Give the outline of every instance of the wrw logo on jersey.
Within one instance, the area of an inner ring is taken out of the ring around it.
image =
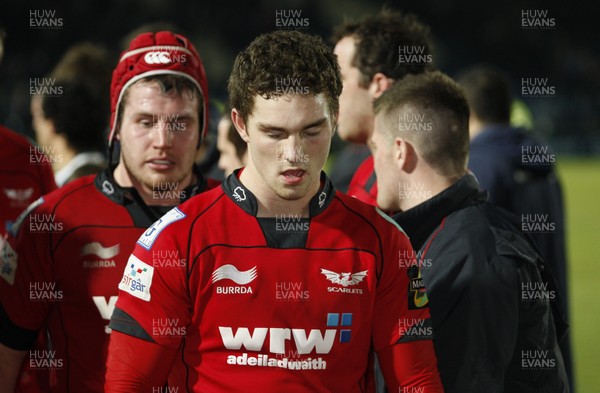
[[[98,310],[100,314],[103,319],[109,321],[113,313],[118,297],[114,296],[109,297],[107,301],[105,296],[93,296],[92,299]],[[105,333],[110,334],[113,329],[110,329],[108,323],[105,327]]]
[[[285,368],[291,370],[326,369],[326,363],[321,357],[292,360],[280,355],[286,355],[286,344],[289,340],[296,346],[296,355],[308,355],[312,353],[320,354],[329,354],[335,342],[346,343],[350,342],[351,337],[352,313],[327,313],[326,329],[312,329],[308,330],[300,328],[254,328],[252,334],[248,327],[240,327],[234,332],[231,327],[218,327],[225,348],[232,350],[242,350],[260,352],[264,351],[266,344],[270,353],[275,355],[274,357],[264,354],[252,355],[245,352],[238,356],[232,355],[228,356],[227,363],[233,365],[241,365]]]

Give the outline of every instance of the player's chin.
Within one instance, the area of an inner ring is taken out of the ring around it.
[[[154,185],[154,187],[177,187],[176,183],[182,176],[179,170],[174,169],[169,171],[149,171],[146,175],[146,179],[148,179],[150,183]]]
[[[276,191],[277,195],[281,198],[289,201],[293,201],[298,200],[302,198],[306,195],[308,191],[306,186],[302,187],[303,186],[297,186],[281,185]]]

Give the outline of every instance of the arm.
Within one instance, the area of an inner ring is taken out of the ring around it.
[[[415,262],[411,245],[405,234],[398,227],[389,232],[384,240],[388,240],[387,247],[384,242],[382,270],[375,300],[374,315],[374,346],[386,384],[388,392],[444,392],[437,366],[437,360],[432,341],[432,331],[428,299],[423,287],[421,272]]]
[[[156,222],[140,239],[129,259],[119,286],[119,296],[109,325],[112,330],[108,353],[105,392],[148,392],[161,390],[167,379],[185,335],[165,335],[152,329],[156,320],[167,320],[176,322],[176,327],[188,326],[191,320],[190,307],[187,300],[185,264],[176,269],[170,268],[164,269],[159,266],[153,266],[152,252],[162,248],[170,250],[177,249],[169,230],[169,220]],[[151,234],[161,225],[163,230],[160,237]],[[139,245],[145,244],[148,248]]]
[[[379,351],[377,355],[379,359],[382,372],[389,392],[404,391],[410,391],[428,393],[434,393],[443,392],[443,390],[438,371],[436,358],[432,342],[429,340],[423,340],[397,344]]]
[[[0,343],[0,381],[3,381],[0,385],[0,393],[14,393],[22,362],[26,354],[26,351],[16,350],[10,348]]]
[[[126,393],[141,392],[146,393],[154,390],[158,390],[165,385],[169,373],[178,350],[163,347],[154,343],[121,333],[115,330],[111,334],[108,352],[105,388],[105,393]]]
[[[4,239],[0,239],[0,264],[3,268],[3,273],[0,278],[0,393],[9,392],[14,392],[20,373],[22,364],[28,350],[33,346],[46,317],[49,312],[49,305],[43,301],[31,301],[29,288],[31,282],[52,282],[51,276],[44,257],[47,243],[45,235],[30,236],[28,229],[29,215],[24,218],[24,229],[20,231],[17,238],[10,236]],[[28,209],[34,209],[38,202],[31,205]]]

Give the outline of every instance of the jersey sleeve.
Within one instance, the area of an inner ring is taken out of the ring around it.
[[[187,281],[187,259],[182,250],[182,243],[178,238],[183,234],[187,235],[188,230],[184,229],[186,222],[176,222],[185,219],[185,214],[175,207],[145,231],[137,242],[135,248],[126,265],[119,287],[119,296],[110,323],[110,328],[169,348],[178,348],[192,317],[190,300]]]
[[[392,223],[382,237],[382,267],[375,301],[373,323],[373,340],[388,391],[398,391],[402,389],[427,392],[443,392],[437,365],[437,361],[432,340],[433,333],[427,298],[418,264],[408,238],[397,224],[380,212],[383,217]]]
[[[433,338],[428,300],[421,275],[418,262],[415,258],[415,254],[406,235],[390,218],[389,221],[394,225],[382,235],[382,268],[376,294],[373,317],[374,350],[379,351],[386,347],[396,344],[422,340],[429,340]]]
[[[15,224],[15,237],[9,234],[3,239],[1,247],[1,270],[2,282],[0,286],[0,299],[2,306],[2,327],[0,335],[0,342],[11,348],[24,350],[34,343],[37,336],[37,331],[41,329],[53,305],[57,302],[62,301],[62,292],[53,276],[51,254],[50,237],[62,228],[61,223],[55,218],[47,205],[40,198],[30,206]]]

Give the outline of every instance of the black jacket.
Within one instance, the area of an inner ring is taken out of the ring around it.
[[[433,326],[434,342],[441,377],[446,393],[497,392],[515,393],[524,392],[569,392],[562,356],[557,344],[557,337],[562,335],[566,327],[558,314],[558,295],[552,278],[546,270],[541,258],[526,236],[521,233],[515,217],[510,213],[485,201],[486,196],[478,190],[477,182],[472,175],[465,175],[457,183],[425,202],[394,217],[407,233],[417,254],[428,295]]]
[[[493,125],[487,127],[471,140],[468,167],[474,174],[481,188],[488,192],[489,200],[515,214],[521,218],[520,226],[533,240],[541,255],[557,281],[559,290],[563,297],[562,310],[568,321],[569,317],[567,290],[568,277],[565,242],[565,228],[562,189],[556,174],[554,153],[531,134],[520,128],[515,128],[508,125]],[[566,336],[560,343],[568,375],[573,378],[572,373],[570,339]]]

